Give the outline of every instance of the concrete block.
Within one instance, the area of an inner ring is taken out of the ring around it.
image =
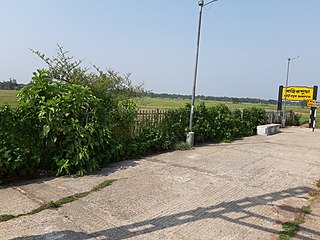
[[[268,124],[264,125],[261,125],[257,126],[257,134],[260,135],[267,135],[265,136],[269,135],[274,134],[279,132],[280,128],[280,124]]]

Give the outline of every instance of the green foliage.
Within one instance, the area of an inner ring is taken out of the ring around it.
[[[266,113],[263,109],[254,107],[245,109],[243,111],[243,118],[241,115],[241,111],[236,109],[233,113],[223,104],[207,108],[202,104],[195,109],[194,127],[195,137],[196,142],[201,142],[208,141],[215,142],[228,141],[245,136],[250,136],[256,134],[256,126],[262,124],[266,123],[267,119]]]
[[[29,213],[31,214],[35,214],[43,211],[47,209],[57,208],[60,206],[56,205],[57,204],[53,201],[49,201],[48,203],[43,204],[39,207],[35,209],[34,209]]]
[[[3,81],[1,82],[0,80],[0,89],[7,90],[18,90],[24,87],[26,85],[22,84],[18,84],[16,80],[17,79],[9,78],[9,81]]]
[[[0,222],[3,222],[8,221],[16,217],[12,215],[2,214],[4,215],[0,215]]]
[[[6,105],[0,107],[0,179],[36,174],[40,170],[53,172],[58,175],[63,174],[73,174],[82,175],[93,171],[109,162],[132,158],[138,158],[155,151],[173,149],[176,143],[184,141],[188,131],[189,117],[191,106],[169,110],[164,119],[156,128],[151,124],[136,133],[134,126],[136,119],[136,104],[131,100],[142,92],[142,85],[133,85],[128,75],[123,76],[112,70],[103,71],[94,65],[95,72],[81,66],[82,61],[74,61],[62,47],[58,46],[57,57],[48,58],[40,52],[32,51],[48,64],[49,70],[38,70],[34,75],[31,82],[18,93],[19,106],[13,109]],[[213,142],[230,141],[237,137],[252,135],[257,124],[262,124],[266,118],[264,110],[256,108],[247,109],[243,113],[243,119],[238,111],[234,114],[223,104],[208,108],[202,103],[195,108],[194,112],[193,129],[196,143],[209,141]]]
[[[155,151],[174,149],[176,144],[185,141],[189,123],[190,105],[177,109],[169,110],[163,121],[159,123],[157,128],[145,125],[140,132],[136,132],[133,124],[136,120],[136,104],[128,98],[119,98],[108,96],[115,101],[107,101],[108,97],[98,98],[89,86],[53,80],[49,71],[39,70],[34,75],[32,82],[18,92],[19,106],[13,109],[8,106],[0,107],[0,179],[33,174],[40,170],[51,171],[58,175],[65,174],[74,174],[81,175],[86,174],[106,165],[109,161],[119,161],[125,159],[139,158]],[[202,103],[195,108],[194,112],[193,129],[196,143],[230,141],[236,138],[254,134],[256,126],[266,121],[266,115],[264,110],[259,108],[252,108],[243,110],[243,119],[240,111],[231,112],[229,108],[222,104],[208,108]]]
[[[280,232],[279,239],[284,240],[290,239],[290,238],[294,237],[297,232],[298,232],[300,228],[301,220],[297,219],[293,220],[295,221],[291,221],[283,223],[282,226],[284,230]]]
[[[301,211],[306,214],[311,214],[311,207],[308,205],[303,206],[301,207]]]
[[[29,108],[25,107],[14,110],[8,106],[1,106],[0,109],[0,179],[5,176],[10,177],[22,175],[31,174],[39,167],[40,160],[42,152],[38,139],[39,132],[37,129],[37,121],[33,118]]]
[[[101,191],[100,190],[112,184],[115,180],[106,180],[96,186],[92,188],[93,189],[89,192]],[[80,198],[79,195],[78,196],[77,194],[78,198]],[[82,195],[81,197],[83,197]]]
[[[193,131],[195,132],[195,139],[196,143],[207,142],[211,142],[232,141],[233,139],[252,135],[257,124],[263,124],[267,118],[264,110],[257,108],[246,109],[247,119],[242,119],[240,111],[231,112],[223,103],[216,106],[207,108],[204,104],[201,104],[194,109]],[[163,122],[160,123],[158,128],[146,128],[137,136],[128,140],[124,144],[120,144],[115,148],[117,153],[115,155],[119,161],[124,158],[138,158],[151,152],[162,150],[175,149],[178,142],[185,142],[186,135],[188,131],[190,109],[190,105],[186,105],[186,108],[181,108],[169,110]],[[249,131],[247,128],[249,125]]]
[[[74,61],[72,56],[69,56],[69,51],[65,51],[62,46],[58,45],[57,56],[51,58],[47,57],[42,53],[38,51],[30,50],[43,60],[48,66],[48,72],[51,78],[64,82],[81,85],[89,87],[95,96],[114,103],[110,106],[116,105],[118,101],[126,100],[127,99],[138,96],[143,93],[143,84],[135,85],[131,82],[129,73],[123,76],[113,70],[102,71],[98,66],[93,66],[95,71],[92,71],[88,68],[81,66],[83,60]]]
[[[316,184],[317,187],[320,188],[320,180],[318,180],[318,182]]]
[[[291,115],[292,113],[292,117],[286,120],[286,125],[291,126],[300,126],[301,124],[301,119],[302,115],[300,114],[296,114],[292,112]]]
[[[1,156],[0,169],[0,177],[6,176],[9,177],[14,174],[19,175],[29,174],[33,171],[39,168],[47,170],[53,170],[58,174],[67,174],[76,173],[80,175],[93,171],[98,168],[105,159],[105,153],[101,149],[107,146],[112,134],[111,131],[111,113],[107,112],[104,102],[94,96],[89,88],[79,85],[53,81],[47,71],[39,71],[34,74],[33,80],[28,87],[22,89],[18,94],[19,100],[19,106],[15,111],[6,106],[0,108],[1,124],[0,133],[1,137],[0,144],[0,152]]]
[[[193,125],[193,130],[195,133],[195,142],[213,141],[213,140],[217,141],[221,140],[221,135],[220,131],[224,123],[220,121],[223,120],[227,115],[224,108],[226,106],[222,105],[218,105],[214,107],[208,108],[207,109],[203,102],[202,104],[201,104],[195,108],[194,114]],[[216,122],[218,125],[215,126]]]
[[[243,110],[243,131],[244,129],[243,135],[246,136],[250,136],[256,134],[258,125],[262,125],[266,123],[267,121],[267,117],[266,113],[264,109],[255,107],[251,107]]]
[[[45,154],[43,157],[46,165],[54,164],[53,168],[57,170],[57,174],[64,174],[77,173],[77,175],[82,175],[88,172],[91,172],[98,168],[105,155],[99,150],[107,145],[111,135],[108,125],[109,121],[107,114],[103,110],[104,104],[94,96],[89,88],[74,84],[68,84],[52,81],[47,72],[40,71],[33,78],[32,88],[26,88],[18,95],[22,105],[32,105],[36,106],[34,110],[40,125],[40,139],[44,146]],[[53,158],[54,162],[50,162]]]

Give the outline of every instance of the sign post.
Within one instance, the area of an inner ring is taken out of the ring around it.
[[[281,111],[282,109],[282,102],[283,90],[283,86],[281,85],[280,84],[279,89],[278,98],[277,111]]]
[[[308,101],[308,107],[312,107],[310,109],[309,128],[313,128],[313,132],[314,131],[316,120],[315,122],[316,114],[316,110],[320,105],[320,101],[315,100],[317,99],[318,86],[315,85],[314,87],[295,86],[291,86],[287,87],[279,86],[278,103],[277,111],[281,111],[282,109],[282,101],[283,99],[291,101]],[[286,115],[285,111],[283,114],[283,118],[285,119]]]
[[[318,86],[314,86],[313,91],[313,103],[310,109],[310,115],[309,124],[309,128],[313,128],[313,132],[314,131],[316,122],[316,116],[317,102],[319,101],[316,101],[317,97]]]

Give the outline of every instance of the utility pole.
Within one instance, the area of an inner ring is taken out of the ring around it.
[[[286,82],[285,89],[284,96],[285,94],[284,103],[283,114],[282,118],[281,127],[285,127],[286,125],[286,109],[287,95],[287,91],[289,78],[289,74],[290,62],[295,59],[300,57],[301,56],[297,56],[293,58],[290,58],[289,56],[288,61],[287,67]]]
[[[189,128],[189,132],[187,135],[186,143],[190,146],[192,147],[194,144],[194,133],[192,130],[193,119],[194,111],[195,100],[196,84],[198,68],[199,53],[200,41],[201,27],[202,15],[203,7],[216,1],[218,0],[213,0],[207,3],[204,3],[204,0],[198,0],[199,10],[198,30],[197,37],[196,56],[193,85],[192,92],[192,98],[190,114]]]

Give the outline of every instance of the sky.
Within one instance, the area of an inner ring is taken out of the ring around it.
[[[96,65],[105,70],[112,69],[122,74],[131,73],[131,80],[137,84],[143,81],[145,89],[158,93],[174,93],[191,95],[194,75],[199,9],[197,0],[37,0],[0,0],[0,81],[6,81],[13,77],[20,83],[29,83],[33,72],[46,66],[30,49],[38,50],[50,57],[56,56],[57,43],[62,46],[76,59],[83,59],[83,66],[90,67]],[[270,99],[277,99],[279,85],[285,85],[288,57],[301,56],[290,62],[289,86],[310,86],[319,85],[320,75],[320,0],[219,0],[204,8],[202,18],[200,48],[196,95],[239,97]]]

